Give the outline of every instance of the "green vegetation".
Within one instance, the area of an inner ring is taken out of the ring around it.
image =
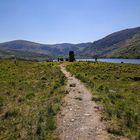
[[[70,62],[74,62],[75,60],[75,56],[74,51],[70,51],[69,54],[69,60]]]
[[[12,55],[14,55],[18,58],[26,59],[31,60],[43,60],[55,58],[55,59],[59,57],[68,57],[68,54],[70,50],[72,50],[78,52],[84,48],[85,48],[92,44],[93,43],[88,43],[72,44],[68,43],[56,44],[48,45],[50,44],[42,44],[29,41],[23,40],[13,40],[15,41],[3,42],[5,43],[0,43],[0,57],[5,58],[9,57],[8,58]]]
[[[127,41],[124,45],[120,46],[122,47],[120,48],[112,53],[113,54],[109,54],[108,57],[113,57],[114,56],[118,58],[122,58],[123,55],[123,58],[140,58],[140,34],[139,36],[135,36]]]
[[[43,61],[49,59],[51,59],[51,57],[48,57],[50,56],[37,52],[39,53],[35,52],[21,51],[17,50],[13,50],[1,49],[0,47],[0,58],[6,59],[10,59],[14,56],[16,56],[17,59],[21,59],[33,61]]]
[[[45,140],[49,139],[50,140],[55,138],[53,133],[56,128],[55,119],[55,114],[60,110],[61,100],[64,95],[64,85],[66,80],[64,76],[61,72],[57,64],[55,63],[40,63],[21,61],[17,61],[16,66],[13,61],[7,60],[0,60],[0,139],[9,140],[25,139],[28,140]]]
[[[138,28],[133,28],[124,30],[117,32],[116,32],[105,37],[97,41],[93,42],[94,43],[90,46],[81,50],[80,55],[83,56],[87,56],[91,57],[91,56],[95,58],[97,57],[100,58],[98,57],[106,58],[104,57],[119,58],[140,58],[140,51],[139,47],[140,43],[140,27],[136,27]]]
[[[72,63],[67,63],[67,69],[89,87],[93,93],[93,97],[92,99],[100,105],[104,107],[102,111],[104,114],[102,118],[102,120],[104,120],[108,121],[108,131],[116,136],[125,136],[132,140],[139,140],[140,138],[140,84],[140,65],[124,64],[101,63],[86,62],[76,62]]]

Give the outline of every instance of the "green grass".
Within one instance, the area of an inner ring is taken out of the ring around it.
[[[140,58],[140,46],[139,48],[140,44],[140,36],[134,36],[134,37],[130,39],[118,49],[114,51],[110,54],[109,53],[108,57],[113,57],[114,56],[119,58],[123,58],[121,57],[126,58]]]
[[[55,139],[54,131],[56,128],[55,116],[60,109],[61,100],[64,95],[64,85],[66,80],[64,76],[61,72],[60,69],[56,63],[39,63],[22,61],[18,61],[16,65],[12,61],[8,60],[0,60],[0,140],[15,140],[19,139],[34,140],[45,140],[50,139],[48,140]]]
[[[108,131],[116,136],[125,136],[132,140],[140,140],[140,86],[140,65],[124,64],[99,63],[87,62],[77,62],[73,63],[67,63],[67,69],[90,88],[94,96],[93,96],[92,100],[96,101],[99,105],[103,106],[103,115],[102,120],[106,120],[108,123]]]

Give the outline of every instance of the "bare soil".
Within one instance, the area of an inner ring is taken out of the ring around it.
[[[104,122],[101,122],[101,117],[99,109],[101,107],[98,107],[96,103],[93,101],[92,100],[92,95],[89,90],[85,87],[86,86],[73,76],[66,70],[64,65],[60,65],[62,71],[68,79],[66,89],[68,93],[65,97],[63,103],[61,110],[57,117],[58,126],[57,131],[58,134],[60,139],[63,140],[109,140],[109,135],[106,131],[106,128]]]

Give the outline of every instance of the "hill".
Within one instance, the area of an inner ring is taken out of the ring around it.
[[[28,41],[20,40],[15,40],[17,41],[13,41],[2,43],[0,43],[0,57],[8,58],[11,57],[16,56],[17,58],[32,59],[30,60],[36,59],[40,60],[44,59],[43,60],[47,58],[50,58],[50,56],[46,54],[39,52],[39,50],[41,46],[41,44]]]
[[[138,28],[134,28],[128,29],[113,33],[99,40],[92,43],[87,43],[73,44],[69,43],[55,44],[49,45],[51,44],[44,44],[23,40],[18,40],[2,43],[0,43],[0,57],[15,55],[19,57],[30,59],[41,59],[52,58],[63,57],[67,57],[69,52],[70,51],[74,51],[76,55],[76,57],[81,58],[85,58],[90,57],[88,58],[97,57],[101,57],[122,58],[140,58],[140,27],[136,27]]]
[[[25,51],[17,50],[3,49],[4,48],[1,49],[0,47],[0,58],[13,58],[15,56],[18,58],[28,60],[36,60],[40,61],[45,60],[49,58],[51,58],[51,57],[45,54],[38,53],[34,52]]]
[[[0,54],[1,56],[10,55],[17,55],[15,56],[19,57],[23,55],[25,57],[29,57],[29,55],[33,56],[34,57],[42,56],[43,57],[52,57],[54,58],[60,56],[67,56],[69,52],[70,51],[72,50],[76,52],[76,53],[80,51],[84,48],[91,45],[93,43],[89,43],[73,44],[68,43],[58,44],[51,45],[47,44],[42,44],[29,41],[21,40],[17,40],[8,42],[2,43],[0,43]]]
[[[125,44],[115,51],[108,55],[108,57],[114,57],[114,56],[118,58],[122,57],[127,58],[140,58],[140,36],[134,36],[132,39],[128,40]]]
[[[117,32],[114,33],[109,35],[104,38],[94,42],[93,43],[90,47],[84,49],[79,53],[83,56],[96,57],[113,57],[130,58],[140,58],[140,52],[139,54],[140,49],[140,45],[139,47],[140,41],[140,27],[136,27],[138,28],[133,28],[124,30]]]

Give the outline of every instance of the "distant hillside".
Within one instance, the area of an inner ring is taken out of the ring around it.
[[[30,59],[39,59],[56,58],[61,56],[63,57],[67,57],[69,52],[70,51],[74,51],[76,55],[76,57],[81,58],[85,58],[90,57],[88,58],[97,57],[103,57],[124,58],[140,58],[140,26],[136,28],[128,29],[117,32],[114,33],[109,35],[104,38],[99,40],[92,43],[86,43],[74,44],[66,43],[50,45],[48,44],[42,44],[29,41],[22,40],[18,40],[2,43],[0,43],[0,57],[2,57],[14,55],[18,57]]]
[[[0,58],[10,58],[16,56],[18,58],[30,60],[47,60],[48,58],[52,58],[51,57],[45,54],[42,54],[33,52],[23,51],[13,50],[1,49],[0,47]]]
[[[41,46],[41,44],[27,41],[19,40],[15,40],[17,41],[13,41],[2,43],[0,43],[0,57],[5,58],[7,58],[15,56],[18,58],[29,59],[33,60],[36,59],[40,60],[44,60],[50,57],[51,56],[46,55],[48,54],[43,54],[39,52],[38,51]]]
[[[114,56],[118,58],[123,58],[121,57],[126,58],[140,58],[140,36],[135,36],[131,39],[130,39],[123,45],[118,49],[114,51],[110,54],[109,53],[108,57],[114,57]]]
[[[9,50],[7,50],[0,48],[0,56],[2,57],[3,56],[10,55],[8,51]]]
[[[93,43],[89,43],[73,44],[68,43],[58,44],[50,45],[46,44],[42,44],[28,41],[22,40],[17,40],[8,42],[2,43],[0,43],[0,53],[1,57],[3,55],[9,54],[10,55],[15,55],[19,57],[20,57],[20,55],[24,54],[25,57],[30,57],[28,56],[30,55],[34,57],[37,57],[42,55],[43,57],[46,56],[50,57],[49,56],[54,58],[60,56],[67,56],[69,52],[70,51],[72,50],[76,52],[76,53],[80,51],[86,47],[90,46]],[[26,55],[27,53],[27,56]]]
[[[140,58],[140,52],[139,54],[140,46],[140,27],[137,28],[129,29],[128,29],[117,32],[114,33],[109,35],[104,38],[94,42],[91,46],[84,49],[79,53],[83,56],[98,57],[113,57],[130,58]]]

